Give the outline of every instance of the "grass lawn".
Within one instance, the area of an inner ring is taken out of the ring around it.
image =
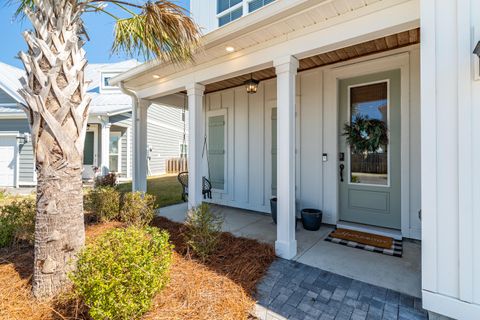
[[[147,181],[147,193],[156,196],[156,203],[159,207],[163,207],[183,202],[182,201],[181,196],[182,192],[182,188],[180,184],[177,179],[177,174],[173,175],[165,175],[159,176],[149,177]],[[132,186],[131,182],[127,183],[123,183],[118,186],[119,191],[124,192],[131,191]]]

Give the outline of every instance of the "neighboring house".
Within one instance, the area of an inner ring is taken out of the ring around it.
[[[480,2],[475,0],[434,1],[430,0],[280,0],[276,1],[246,0],[191,0],[191,14],[205,30],[203,50],[195,56],[195,63],[180,67],[174,64],[153,62],[138,66],[111,80],[135,92],[140,100],[138,110],[140,127],[149,121],[142,107],[172,98],[172,94],[187,94],[190,118],[189,169],[189,207],[197,205],[202,201],[201,186],[202,176],[209,176],[214,188],[212,203],[269,213],[269,198],[278,195],[277,256],[292,259],[297,251],[295,216],[301,208],[310,207],[322,209],[325,223],[383,232],[399,237],[420,239],[422,244],[422,291],[424,308],[436,313],[459,319],[480,319],[480,191],[480,136],[475,129],[480,120],[480,75],[478,57],[471,53],[480,38]],[[345,125],[362,117],[382,121],[388,129],[388,145],[377,149],[377,153],[353,154],[343,135]],[[147,155],[143,152],[135,161],[137,179],[133,187],[144,191],[147,170],[142,164]],[[137,130],[138,152],[146,149],[147,137]],[[208,142],[208,157],[203,156],[205,135]],[[260,81],[247,84],[252,94],[247,93],[245,82],[251,79]]]
[[[118,87],[109,86],[108,80],[114,76],[137,65],[138,61],[131,60],[117,63],[97,64],[91,64],[86,67],[86,78],[88,82],[88,92],[92,99],[90,106],[90,114],[85,141],[84,154],[84,169],[83,176],[86,180],[94,178],[95,168],[101,173],[114,172],[118,173],[120,178],[130,179],[132,175],[132,106],[131,97],[122,93]],[[29,127],[26,115],[20,106],[25,103],[17,91],[22,87],[23,70],[4,64],[0,62],[0,187],[6,187],[31,186],[36,184],[36,178],[32,145],[29,136]],[[148,175],[156,175],[165,173],[165,161],[170,158],[178,158],[186,149],[183,141],[184,131],[183,112],[182,108],[163,105],[157,105],[149,109],[148,136]]]

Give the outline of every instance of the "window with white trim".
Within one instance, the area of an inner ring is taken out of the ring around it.
[[[120,132],[111,132],[110,134],[109,155],[109,171],[112,172],[120,172],[121,170],[121,138],[122,136]]]
[[[217,0],[217,10],[216,10],[218,22],[219,27],[223,26],[249,13],[257,10],[264,6],[270,4],[276,0]]]
[[[248,11],[251,12],[261,8],[262,7],[275,1],[276,0],[252,0],[254,1],[250,1],[248,5]]]
[[[102,72],[101,77],[101,89],[104,90],[119,90],[119,88],[115,86],[111,86],[109,82],[111,78],[112,78],[119,74],[118,73],[106,72]]]

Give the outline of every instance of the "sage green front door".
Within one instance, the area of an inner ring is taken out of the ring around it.
[[[400,157],[401,139],[401,98],[400,69],[385,72],[341,80],[339,84],[339,185],[339,198],[340,220],[344,221],[395,229],[401,229],[401,161]],[[350,141],[347,142],[347,132]]]

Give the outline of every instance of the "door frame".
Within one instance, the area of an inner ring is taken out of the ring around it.
[[[93,132],[94,136],[93,153],[93,163],[92,167],[97,167],[99,166],[98,159],[98,124],[96,123],[89,123],[86,132]],[[93,172],[93,177],[91,178],[95,179],[95,172]],[[84,170],[86,165],[82,163]],[[82,174],[82,178],[84,178],[83,173]]]
[[[120,174],[123,173],[122,170],[122,142],[123,136],[121,131],[112,131],[111,129],[110,134],[110,139],[112,136],[116,136],[119,138],[118,143],[118,150],[117,157],[118,155],[117,164],[117,169],[120,170],[116,172]],[[109,147],[110,149],[111,142],[109,138]],[[109,151],[109,158],[111,154]],[[110,161],[110,157],[108,160]]]
[[[19,186],[19,173],[20,175],[19,168],[20,167],[19,158],[20,158],[19,149],[17,137],[19,136],[19,132],[17,131],[2,131],[4,132],[0,132],[0,137],[13,137],[15,142],[14,145],[15,166],[14,173],[14,188],[18,188]]]
[[[336,225],[340,220],[339,207],[339,185],[338,173],[339,161],[338,157],[340,136],[338,123],[339,113],[339,98],[338,85],[340,80],[397,69],[400,69],[401,79],[401,154],[401,232],[403,237],[417,238],[421,235],[411,234],[410,225],[410,111],[410,53],[401,53],[384,57],[325,70],[324,77],[324,107],[324,142],[325,150],[331,151],[330,161],[324,163],[324,209],[331,212],[332,222]],[[334,180],[335,187],[331,187]]]

